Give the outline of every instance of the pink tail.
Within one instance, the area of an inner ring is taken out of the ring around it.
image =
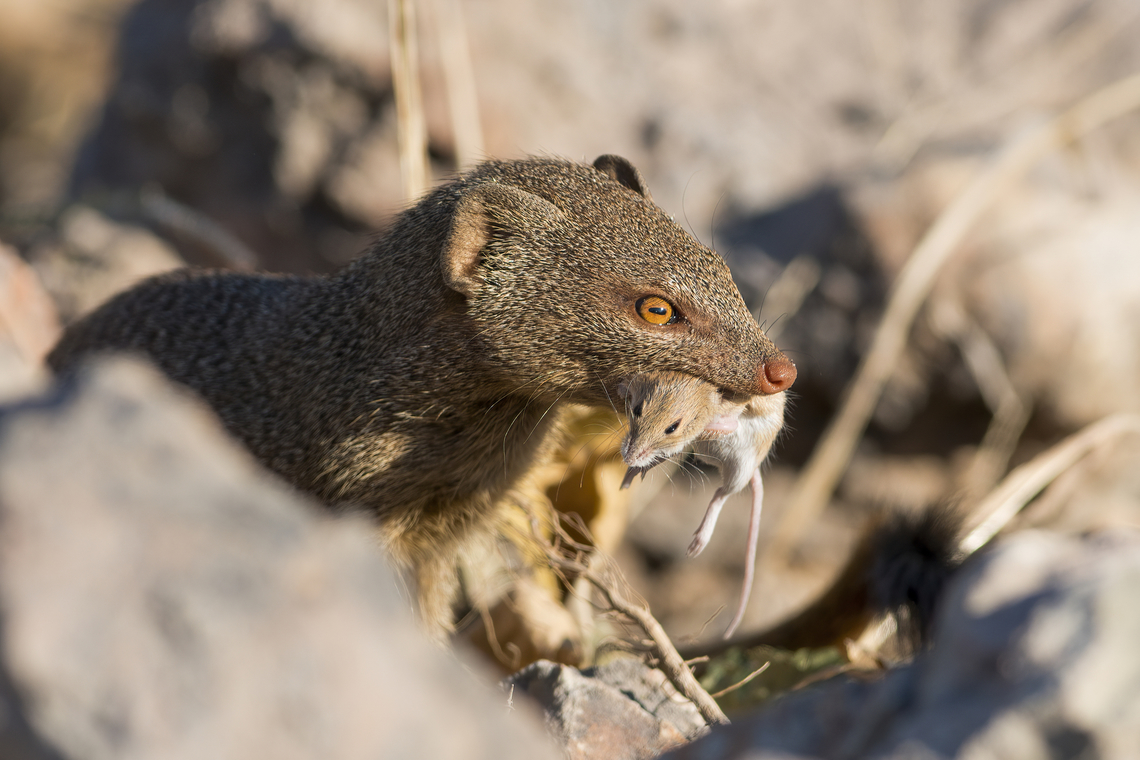
[[[724,635],[724,639],[730,638],[741,622],[744,616],[754,579],[760,520],[762,508],[763,494],[763,487],[759,467],[751,477],[751,486],[753,497],[746,551],[746,560],[742,591],[735,615]]]

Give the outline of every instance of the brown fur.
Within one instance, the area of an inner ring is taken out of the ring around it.
[[[621,158],[606,155],[592,166],[545,158],[487,163],[437,189],[402,214],[370,251],[337,275],[312,278],[187,271],[156,277],[113,299],[69,329],[49,358],[52,368],[64,370],[81,354],[102,349],[132,349],[149,355],[170,377],[195,389],[215,408],[228,428],[270,468],[329,504],[360,504],[378,517],[386,544],[398,562],[416,569],[422,616],[438,631],[447,628],[455,552],[489,520],[500,497],[542,456],[551,439],[552,407],[563,401],[611,406],[620,381],[648,368],[686,372],[732,392],[751,394],[781,390],[794,380],[794,367],[765,336],[749,314],[721,257],[696,242],[651,201],[637,171]],[[675,324],[653,325],[639,318],[634,304],[645,295],[663,296],[683,315]]]

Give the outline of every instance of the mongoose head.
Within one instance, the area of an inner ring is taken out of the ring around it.
[[[655,204],[636,169],[620,156],[602,156],[592,166],[545,158],[486,163],[424,201],[455,204],[441,254],[443,282],[460,297],[471,344],[535,399],[546,397],[610,405],[621,381],[648,369],[688,373],[726,391],[740,395],[775,394],[786,390],[797,376],[794,364],[766,337],[746,307],[721,256],[697,242]]]
[[[621,452],[626,464],[637,470],[643,471],[683,451],[686,446],[696,438],[734,432],[744,405],[725,403],[716,387],[693,376],[675,372],[640,373],[618,387],[623,398],[629,423],[629,431],[623,442]]]

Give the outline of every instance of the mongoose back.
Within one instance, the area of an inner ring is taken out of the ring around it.
[[[699,379],[676,373],[651,372],[638,376],[630,385],[636,393],[631,393],[630,431],[622,447],[628,467],[625,486],[636,472],[651,467],[668,455],[681,451],[690,440],[698,456],[715,464],[722,476],[722,484],[716,491],[688,549],[690,558],[699,555],[711,539],[720,512],[728,498],[751,483],[752,503],[746,549],[745,572],[739,604],[724,636],[730,637],[742,621],[753,582],[763,496],[763,485],[759,467],[769,452],[783,425],[785,394],[757,395],[742,401],[722,397],[715,387]],[[692,420],[685,429],[688,440],[679,440],[676,434],[681,432],[682,420]],[[671,430],[675,435],[661,436]]]
[[[695,241],[655,204],[636,169],[621,157],[603,155],[592,166],[549,158],[488,162],[435,189],[401,215],[369,251],[335,276],[307,277],[183,271],[151,279],[118,296],[69,328],[48,359],[53,369],[64,370],[86,352],[111,349],[142,351],[173,379],[195,389],[260,460],[300,488],[329,504],[360,504],[377,516],[384,542],[395,561],[414,570],[423,622],[440,637],[450,625],[456,552],[473,533],[487,529],[499,501],[550,448],[554,406],[564,401],[610,406],[620,382],[646,368],[687,372],[736,394],[779,394],[795,380],[795,366],[758,330],[720,257]]]

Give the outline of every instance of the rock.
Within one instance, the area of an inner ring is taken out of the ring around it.
[[[582,159],[613,151],[634,160],[665,209],[687,218],[700,238],[707,239],[722,198],[725,211],[778,206],[827,177],[845,176],[868,163],[902,166],[926,142],[962,138],[994,144],[1009,122],[1008,114],[1065,102],[1137,66],[1140,56],[1125,35],[1110,34],[1132,20],[1119,2],[1097,0],[1075,12],[1074,0],[993,6],[985,0],[923,1],[912,9],[865,11],[841,0],[822,0],[809,15],[793,0],[695,7],[684,0],[594,5],[558,0],[537,5],[526,0],[501,0],[464,15],[487,155],[499,157],[548,152]],[[82,193],[159,183],[168,194],[212,217],[278,269],[328,269],[367,243],[358,233],[388,217],[401,203],[385,6],[365,0],[329,0],[317,11],[293,0],[145,0],[128,14],[119,48],[119,73],[97,129],[89,136],[73,174],[73,190]],[[453,170],[454,148],[438,41],[429,13],[421,14],[420,43],[429,144],[439,175]],[[1081,35],[1104,38],[1086,67],[1063,63]],[[826,339],[831,322],[804,327]],[[1010,66],[1021,55],[1035,65]]]
[[[705,759],[798,757],[803,758],[1038,758],[1131,757],[1140,743],[1140,658],[1134,645],[1140,634],[1140,533],[1121,529],[1080,539],[1033,531],[1014,535],[967,564],[951,585],[936,624],[932,649],[875,682],[832,682],[787,695],[766,708],[668,756]]]
[[[957,283],[961,299],[1001,349],[1013,383],[1028,401],[1040,407],[1062,426],[1071,430],[1118,411],[1140,412],[1140,324],[1135,306],[1140,299],[1140,261],[1135,245],[1140,228],[1135,209],[1140,197],[1140,181],[1116,180],[1113,196],[1089,202],[1077,176],[1061,186],[1036,181],[1000,205],[973,255],[959,267]]]
[[[332,519],[255,464],[200,404],[141,364],[119,359],[94,364],[43,397],[6,408],[0,414],[0,617],[3,621],[3,662],[39,741],[76,760],[165,757],[388,758],[555,757],[532,716],[522,707],[509,714],[505,698],[471,675],[483,671],[430,645],[413,626],[399,583],[377,552],[366,521],[350,517]],[[22,714],[9,712],[0,730],[1,743]]]
[[[42,360],[58,338],[60,330],[59,318],[52,300],[45,291],[34,270],[12,248],[0,242],[0,403],[30,393],[46,380]]]
[[[548,661],[539,661],[506,679],[504,684],[536,701],[546,711],[548,731],[562,747],[565,757],[575,760],[640,760],[653,757],[702,734],[707,728],[692,703],[678,695],[661,673],[632,658],[624,657],[586,672]]]
[[[388,65],[386,6],[364,0],[336,0],[316,6],[284,0],[144,0],[133,7],[124,20],[118,47],[119,74],[96,128],[89,134],[76,161],[71,178],[71,197],[97,202],[153,184],[171,198],[198,211],[260,255],[263,269],[299,272],[327,271],[345,263],[368,245],[366,232],[401,204],[394,109]],[[172,238],[191,262],[218,266],[210,252],[185,239]]]
[[[144,227],[116,221],[88,206],[77,203],[62,213],[55,233],[33,246],[29,254],[30,261],[57,305],[63,322],[68,323],[92,310],[114,295],[149,277],[183,266],[185,262],[161,239]]]
[[[638,703],[642,708],[662,721],[667,721],[676,727],[689,741],[707,733],[708,725],[694,704],[678,693],[661,670],[648,667],[638,659],[630,656],[610,656],[594,667],[582,672],[585,676],[592,677],[617,689],[630,699]]]

